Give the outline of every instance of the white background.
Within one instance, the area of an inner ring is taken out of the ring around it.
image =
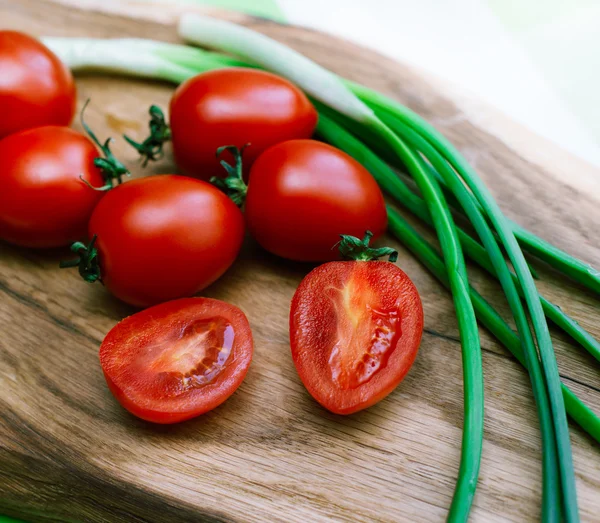
[[[558,12],[560,16],[549,17],[520,32],[506,25],[488,5],[489,0],[277,0],[286,18],[290,22],[312,27],[344,37],[456,83],[538,133],[593,164],[600,166],[600,1],[574,0],[508,0],[517,16],[521,13],[535,16],[535,9]],[[599,119],[582,113],[587,108]]]

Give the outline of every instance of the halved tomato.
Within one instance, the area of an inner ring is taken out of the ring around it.
[[[423,329],[423,312],[420,297],[414,285],[405,273],[394,264],[383,261],[347,261],[327,263],[316,268],[306,276],[299,286],[292,300],[290,318],[290,335],[292,355],[298,374],[309,392],[325,409],[338,414],[351,414],[375,404],[389,394],[400,382],[413,364],[420,342]]]
[[[253,355],[253,340],[248,320],[239,308],[218,300],[206,298],[186,298],[160,304],[135,314],[118,323],[107,335],[100,348],[100,362],[109,388],[121,405],[133,414],[148,421],[164,424],[180,422],[197,416],[215,408],[232,395],[242,382],[248,370]]]

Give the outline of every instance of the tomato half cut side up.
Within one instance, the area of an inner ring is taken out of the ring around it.
[[[298,373],[308,391],[323,407],[336,414],[350,414],[372,406],[390,393],[402,380],[415,360],[423,331],[423,309],[417,289],[407,275],[393,263],[382,261],[343,261],[323,264],[308,274],[300,284],[292,300],[290,316],[290,335],[292,356]]]
[[[253,340],[248,320],[239,308],[218,300],[206,298],[185,298],[160,304],[130,316],[119,323],[108,333],[100,348],[100,361],[109,389],[124,408],[139,418],[161,424],[172,424],[192,418],[214,409],[232,395],[242,382],[248,370],[253,355]]]

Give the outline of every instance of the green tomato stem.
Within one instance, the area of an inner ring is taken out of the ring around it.
[[[340,235],[341,239],[339,243],[339,251],[342,257],[347,260],[362,261],[374,261],[380,258],[387,256],[390,262],[396,262],[398,257],[398,251],[388,247],[374,248],[369,245],[373,235],[371,231],[366,231],[362,240],[350,235]]]
[[[78,267],[80,276],[88,283],[93,283],[97,281],[102,281],[97,249],[95,245],[97,238],[95,234],[88,245],[81,242],[76,242],[72,244],[70,248],[72,252],[78,255],[78,259],[61,261],[59,265],[60,268],[67,268]]]
[[[109,190],[115,186],[122,183],[122,176],[130,176],[128,169],[114,155],[110,149],[110,143],[113,138],[109,138],[103,143],[101,143],[91,129],[86,123],[84,117],[85,111],[91,100],[87,99],[80,113],[80,121],[82,126],[90,138],[101,151],[104,156],[100,157],[94,159],[94,164],[101,172],[104,178],[105,185],[101,187],[93,187],[84,179],[80,175],[80,179],[91,188],[98,191],[105,191]]]
[[[150,120],[149,123],[149,136],[141,142],[137,142],[126,135],[122,136],[132,147],[138,151],[142,160],[142,167],[146,167],[149,161],[156,161],[162,158],[164,155],[163,147],[165,143],[171,140],[171,130],[165,119],[163,111],[157,105],[152,105],[149,109]]]
[[[246,144],[240,149],[233,145],[224,146],[217,148],[216,153],[218,159],[224,151],[230,152],[234,158],[234,166],[221,159],[220,163],[227,173],[227,177],[221,177],[213,176],[210,180],[211,183],[223,191],[239,207],[243,207],[248,189],[247,185],[243,179],[243,165],[242,158],[244,150],[250,144]]]

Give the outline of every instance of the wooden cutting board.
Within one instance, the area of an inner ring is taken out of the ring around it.
[[[36,252],[0,243],[0,512],[33,521],[131,522],[209,521],[213,522],[442,521],[447,513],[458,468],[462,420],[462,389],[460,351],[453,308],[447,292],[399,245],[399,265],[413,278],[423,298],[426,323],[420,354],[407,378],[384,402],[348,418],[333,415],[320,408],[307,394],[294,369],[289,352],[287,325],[289,302],[297,285],[311,266],[292,263],[267,255],[248,238],[240,258],[231,270],[204,294],[234,303],[247,313],[255,335],[256,355],[244,384],[224,405],[198,419],[175,426],[155,426],[132,417],[117,404],[106,387],[96,355],[102,338],[116,322],[135,311],[111,297],[100,285],[86,285],[74,271],[61,271],[56,267],[67,251]],[[297,49],[338,73],[387,93],[418,111],[445,132],[476,166],[509,216],[577,256],[600,267],[600,193],[597,189],[599,172],[483,107],[474,114],[472,101],[457,105],[442,84],[349,43],[308,30],[235,15],[228,15]],[[486,384],[486,429],[482,470],[471,521],[536,521],[540,514],[540,437],[530,387],[522,367],[485,331],[481,330]],[[37,0],[0,0],[0,25],[39,35],[110,37],[146,37],[176,42],[173,20],[181,8],[137,2],[71,1],[71,6]],[[89,74],[78,78],[79,101],[92,100],[86,116],[100,137],[115,136],[115,150],[137,176],[142,172],[133,151],[118,136],[124,132],[142,138],[146,128],[146,108],[151,102],[166,106],[173,87],[155,82]],[[600,521],[600,449],[575,424],[571,427],[582,520]],[[564,381],[600,414],[600,376],[596,362],[555,332],[556,350]],[[600,338],[599,301],[538,264],[541,291],[580,321],[595,336]],[[497,285],[476,270],[471,271],[474,284],[505,314],[507,309]],[[165,160],[146,169],[145,175],[175,170],[169,153]]]

